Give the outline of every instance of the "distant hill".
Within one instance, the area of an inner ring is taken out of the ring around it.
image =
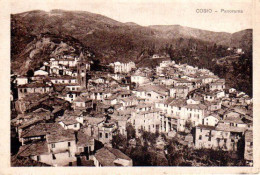
[[[238,31],[240,32],[233,33],[230,39],[230,46],[233,47],[242,48],[243,50],[247,50],[252,49],[252,36],[253,38],[252,33],[253,33],[252,29],[245,29],[247,30]]]
[[[252,30],[247,30],[239,32],[233,34],[221,32],[214,32],[175,25],[165,26],[150,26],[146,27],[130,22],[122,23],[102,15],[80,11],[75,11],[53,10],[49,12],[37,10],[11,15],[11,54],[12,66],[13,72],[25,72],[20,69],[33,69],[37,65],[31,64],[36,58],[38,63],[48,58],[55,51],[56,47],[60,47],[67,43],[67,47],[71,47],[79,51],[84,50],[89,50],[95,54],[95,58],[100,60],[105,63],[116,61],[128,61],[130,60],[138,62],[145,56],[150,55],[154,52],[164,52],[162,48],[166,45],[173,45],[174,48],[185,47],[190,44],[196,43],[196,46],[202,44],[208,45],[221,44],[227,47],[233,46],[238,47],[247,47],[248,43],[252,42],[249,37],[252,36]],[[62,40],[63,44],[60,43]]]
[[[215,32],[204,30],[187,27],[182,26],[178,25],[152,25],[154,26],[149,26],[149,27],[158,31],[159,31],[158,36],[158,37],[167,38],[193,38],[203,40],[203,41],[214,42],[217,44],[222,43],[225,45],[228,45],[229,39],[230,39],[232,34],[223,32]]]
[[[158,36],[156,37],[167,38],[192,38],[210,42],[213,42],[219,45],[224,45],[224,46],[241,48],[244,50],[249,50],[252,45],[252,29],[248,29],[244,30],[234,33],[220,32],[216,32],[198,29],[176,25],[154,25],[152,26],[148,26],[152,29],[159,31]]]

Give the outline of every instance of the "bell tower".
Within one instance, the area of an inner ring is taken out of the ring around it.
[[[78,63],[77,64],[77,80],[80,86],[85,87],[86,89],[87,83],[87,72],[86,65],[84,59],[83,53],[81,52]]]

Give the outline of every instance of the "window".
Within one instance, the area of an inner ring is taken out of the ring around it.
[[[70,141],[69,143],[68,141],[68,147],[72,146],[71,145]]]
[[[56,158],[54,154],[52,154],[52,155],[53,160],[57,159]]]
[[[108,133],[105,133],[105,137],[108,138]]]
[[[40,161],[40,156],[37,156],[37,161]]]
[[[55,144],[51,144],[51,147],[54,148],[55,148]]]
[[[99,133],[99,137],[102,138],[102,133]]]
[[[199,137],[199,140],[203,139],[202,138],[201,134]]]
[[[75,129],[77,126],[77,124],[74,124]]]

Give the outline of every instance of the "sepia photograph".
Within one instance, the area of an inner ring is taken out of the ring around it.
[[[206,2],[198,1],[146,1],[142,2],[132,1],[112,1],[106,2],[78,1],[67,3],[35,0],[37,1],[11,1],[10,10],[10,121],[10,167],[17,167],[142,167],[254,167],[253,137],[253,1],[236,1],[219,3],[211,1]]]

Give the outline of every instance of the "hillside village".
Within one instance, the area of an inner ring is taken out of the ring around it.
[[[142,137],[145,132],[160,135],[155,144],[165,145],[166,139],[176,139],[180,145],[184,145],[194,150],[205,149],[238,152],[242,153],[247,165],[253,165],[253,139],[252,135],[253,125],[252,100],[248,95],[233,88],[227,89],[225,85],[225,80],[218,77],[207,69],[201,69],[185,64],[177,64],[167,56],[155,69],[144,67],[137,68],[134,62],[115,62],[105,66],[107,69],[96,71],[92,69],[93,63],[85,52],[78,55],[62,55],[51,58],[30,76],[26,75],[11,75],[11,82],[13,86],[11,93],[11,100],[12,118],[11,123],[13,135],[19,145],[12,153],[13,160],[17,162],[25,159],[31,161],[33,165],[40,163],[46,166],[132,166],[136,164],[131,157],[113,145],[113,139],[118,135],[129,137],[130,128],[134,128],[135,136],[127,140],[128,147],[138,147],[137,139]],[[168,150],[162,146],[160,149],[166,154]],[[150,59],[155,59],[159,56],[155,55]]]

